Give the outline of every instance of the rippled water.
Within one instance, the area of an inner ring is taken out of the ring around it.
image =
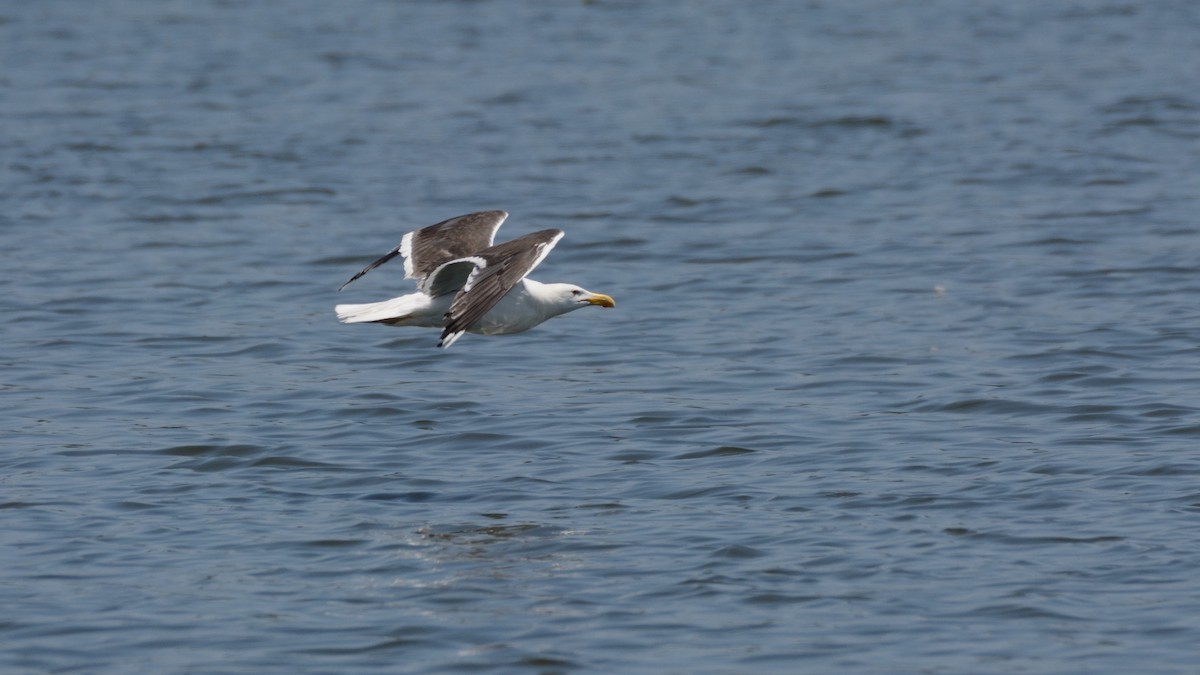
[[[0,670],[7,672],[996,672],[1194,672],[1199,641],[1200,271],[1200,99],[1194,90],[1200,11],[1193,3],[875,2],[171,2],[0,3],[0,240],[3,250],[0,400]],[[535,275],[614,295],[617,309],[578,311],[517,337],[466,336],[449,351],[436,350],[437,332],[336,324],[331,306],[403,293],[402,270],[383,268],[338,295],[337,286],[413,228],[488,207],[511,211],[502,239],[553,226],[568,234]]]

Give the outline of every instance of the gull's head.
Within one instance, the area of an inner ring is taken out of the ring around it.
[[[609,308],[615,307],[615,302],[612,297],[601,293],[594,293],[575,285],[562,283],[564,284],[549,284],[552,288],[558,303],[569,311],[591,305]]]

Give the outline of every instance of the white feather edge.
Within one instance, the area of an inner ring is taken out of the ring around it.
[[[449,334],[439,342],[439,347],[445,349],[446,349],[453,345],[466,331],[457,331]]]
[[[541,249],[538,256],[530,266],[526,272],[526,276],[541,263],[548,255],[565,233],[560,230],[559,234],[549,241],[540,245]]]
[[[493,227],[491,233],[489,240],[489,247],[493,245],[494,243],[495,236],[501,226],[505,221],[509,214],[505,211],[500,211],[500,215],[497,221]]]
[[[479,270],[487,266],[487,261],[481,257],[473,256],[450,260],[440,265],[424,279],[419,283],[419,290],[428,295],[430,287],[442,269],[449,265],[469,262],[475,265],[475,267],[470,274],[464,284],[463,291],[469,290],[471,284]]]
[[[475,258],[476,266],[474,270],[472,270],[465,281],[461,292],[465,293],[471,290],[481,270],[487,267],[487,261],[481,258]]]
[[[413,264],[411,259],[412,247],[412,242],[413,232],[408,232],[403,237],[400,246],[400,254],[403,258],[405,274],[404,278],[409,279],[414,278],[413,273]]]

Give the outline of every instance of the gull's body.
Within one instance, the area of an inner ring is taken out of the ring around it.
[[[462,215],[405,235],[399,246],[355,275],[344,286],[398,255],[404,257],[405,277],[418,280],[418,292],[375,303],[338,305],[335,309],[339,320],[345,323],[380,323],[388,325],[443,328],[440,347],[450,347],[465,331],[489,336],[523,332],[551,318],[590,305],[614,307],[613,299],[605,294],[592,293],[572,284],[544,284],[525,276],[542,261],[564,233],[557,229],[539,231],[499,245],[493,245],[494,235],[508,214],[500,210]]]
[[[552,288],[558,284],[546,284],[530,279],[522,279],[485,314],[468,328],[467,332],[485,335],[503,335],[523,332],[557,315],[579,308],[573,305],[566,307],[556,302],[557,295]],[[456,296],[452,293],[432,297],[423,293],[414,293],[382,302],[359,305],[337,305],[338,318],[345,323],[375,322],[395,326],[445,328],[446,318]]]

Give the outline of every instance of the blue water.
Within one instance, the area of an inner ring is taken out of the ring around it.
[[[464,673],[1190,673],[1200,661],[1200,112],[1200,7],[1193,3],[1021,2],[401,2],[67,0],[0,4],[0,550],[0,671],[7,673]],[[396,262],[335,293],[341,283],[412,229],[473,210],[510,210],[501,240],[550,226],[568,233],[534,276],[614,295],[616,310],[584,309],[514,337],[467,336],[442,352],[435,331],[337,324],[331,306],[409,292]]]

